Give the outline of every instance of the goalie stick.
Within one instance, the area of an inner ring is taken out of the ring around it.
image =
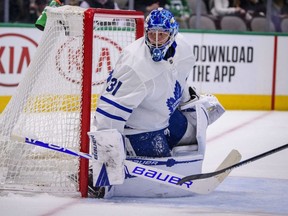
[[[125,165],[126,169],[130,175],[139,177],[147,180],[152,181],[174,187],[188,191],[198,194],[207,194],[211,192],[228,176],[229,172],[225,172],[215,177],[207,178],[207,179],[184,182],[185,183],[181,184],[177,183],[185,176],[164,170],[159,169],[154,166],[148,166],[127,160],[125,160]],[[87,153],[79,152],[59,146],[55,144],[49,143],[44,142],[30,138],[17,136],[12,134],[11,139],[17,141],[38,146],[70,155],[85,158],[90,160],[93,157]],[[240,161],[241,157],[240,153],[236,150],[232,150],[229,154],[217,169],[218,170],[222,169],[225,167],[230,166]],[[165,181],[157,177],[161,176],[166,176]]]
[[[287,148],[288,148],[288,144],[286,144],[268,151],[250,158],[243,161],[227,167],[216,171],[214,172],[206,173],[191,175],[185,177],[181,179],[178,183],[178,184],[182,184],[187,181],[198,180],[208,178],[222,174],[226,172],[230,172],[234,169],[252,162],[267,156],[283,150]]]

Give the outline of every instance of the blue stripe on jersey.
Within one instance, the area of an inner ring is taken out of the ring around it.
[[[126,112],[131,113],[132,113],[133,110],[125,107],[107,98],[103,96],[101,96],[100,99],[118,108]]]
[[[96,112],[100,113],[105,116],[112,119],[122,121],[126,121],[126,120],[119,116],[117,116],[110,114],[99,108],[98,109],[97,107]]]

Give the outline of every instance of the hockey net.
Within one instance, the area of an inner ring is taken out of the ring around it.
[[[66,195],[78,195],[87,196],[88,170],[89,161],[55,151],[13,140],[12,135],[28,137],[49,143],[53,143],[65,148],[89,153],[89,141],[87,133],[90,129],[97,101],[97,97],[103,88],[106,79],[113,68],[118,57],[124,47],[143,35],[143,28],[144,18],[142,12],[120,10],[88,9],[72,6],[65,6],[57,8],[47,8],[47,23],[40,43],[28,69],[15,94],[0,117],[0,190],[6,191],[45,192]]]

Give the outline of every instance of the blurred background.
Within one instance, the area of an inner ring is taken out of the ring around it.
[[[114,9],[135,10],[141,10],[147,15],[150,11],[160,6],[171,10],[177,18],[181,29],[195,29],[218,30],[248,31],[275,32],[288,32],[288,0],[154,0],[67,0],[62,0],[62,3],[69,5],[77,5],[83,7],[98,7]],[[34,23],[50,0],[1,0],[0,10],[0,22],[9,23]]]

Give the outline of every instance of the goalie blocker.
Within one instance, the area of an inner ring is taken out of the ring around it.
[[[124,169],[124,161],[126,157],[124,148],[124,144],[122,135],[115,129],[111,129],[105,130],[100,131],[90,132],[88,134],[93,146],[92,147],[92,158],[93,174],[93,178],[94,186],[98,187],[99,186],[108,186],[112,185],[123,184],[125,176]]]

